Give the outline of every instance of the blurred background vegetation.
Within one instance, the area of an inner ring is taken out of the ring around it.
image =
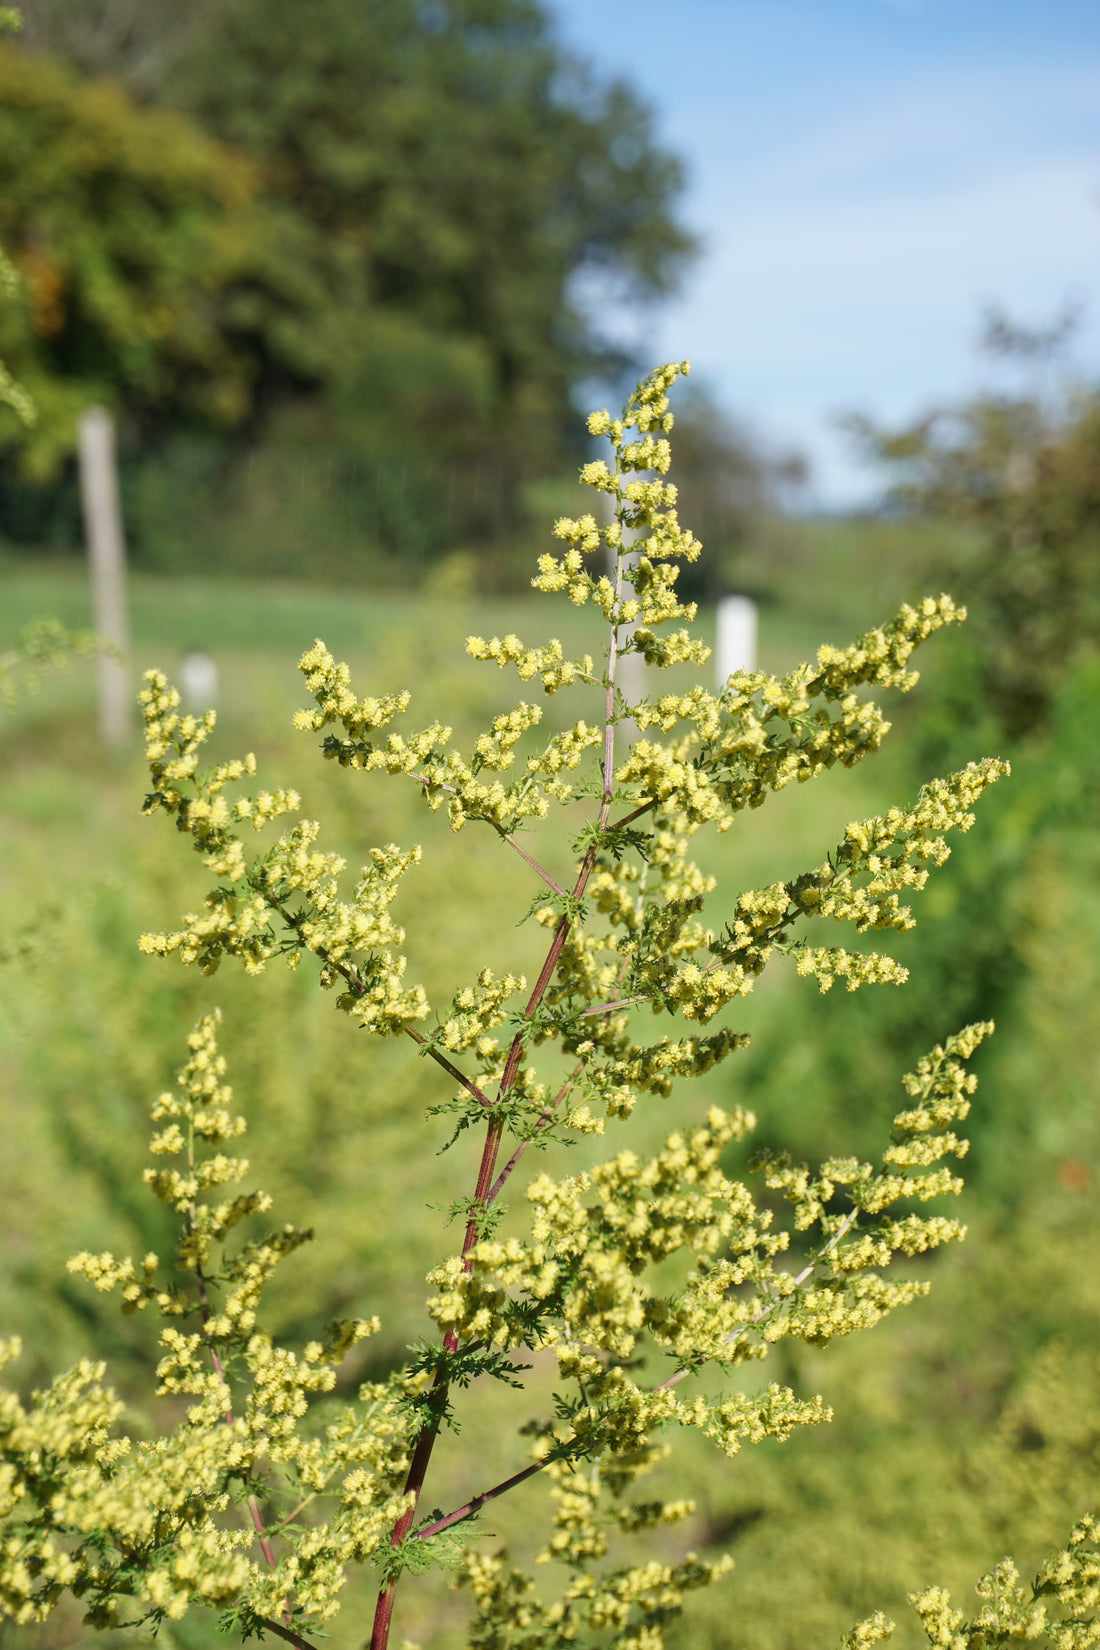
[[[586,385],[643,370],[600,335],[576,300],[578,276],[593,271],[649,302],[671,288],[693,249],[676,216],[680,172],[629,87],[604,84],[564,57],[529,0],[455,0],[449,5],[312,0],[308,29],[290,1],[34,0],[22,40],[0,47],[0,237],[22,287],[0,310],[0,357],[36,397],[40,419],[29,433],[0,405],[0,653],[40,613],[78,628],[90,622],[73,451],[76,416],[95,401],[119,418],[136,671],[203,647],[219,667],[220,756],[256,750],[267,783],[290,783],[353,864],[378,840],[423,841],[425,861],[403,897],[413,973],[444,1001],[469,960],[530,969],[538,936],[515,923],[534,893],[522,864],[471,828],[455,839],[408,789],[334,771],[290,725],[298,654],[320,634],[366,692],[408,685],[421,712],[469,728],[508,703],[508,682],[464,658],[464,634],[512,631],[594,648],[587,613],[554,611],[522,592],[555,515],[577,506]],[[972,609],[966,629],[938,639],[879,759],[778,798],[702,853],[730,895],[819,861],[849,820],[911,797],[927,777],[987,753],[1014,764],[917,908],[919,928],[898,942],[909,985],[819,998],[803,980],[769,980],[738,1016],[754,1047],[675,1102],[692,1116],[712,1100],[755,1109],[759,1141],[811,1157],[875,1150],[897,1106],[899,1074],[934,1041],[969,1020],[994,1017],[966,1159],[968,1244],[929,1263],[934,1298],[824,1357],[788,1353],[776,1377],[825,1392],[838,1418],[815,1435],[725,1461],[679,1445],[666,1477],[699,1500],[684,1542],[730,1545],[738,1568],[669,1638],[713,1650],[807,1650],[879,1606],[902,1619],[896,1643],[916,1645],[904,1593],[940,1581],[965,1597],[977,1573],[1011,1550],[1026,1573],[1091,1503],[1100,1477],[1100,1092],[1100,648],[1100,394],[1057,392],[1038,370],[1030,391],[945,409],[908,429],[855,431],[881,464],[888,505],[862,519],[801,520],[778,509],[798,460],[764,451],[698,393],[684,393],[673,441],[683,514],[709,551],[694,580],[705,628],[724,588],[750,591],[761,606],[761,664],[775,670],[886,618],[896,602],[945,587]],[[0,1062],[6,1142],[0,1157],[0,1326],[25,1336],[29,1381],[94,1352],[140,1408],[150,1363],[142,1321],[117,1317],[64,1272],[74,1250],[166,1248],[162,1211],[141,1187],[148,1105],[177,1067],[192,1020],[220,1001],[233,1083],[251,1122],[251,1159],[281,1218],[318,1228],[275,1296],[282,1327],[305,1335],[336,1313],[380,1313],[386,1329],[348,1379],[391,1364],[425,1327],[416,1279],[438,1258],[459,1160],[436,1155],[434,1075],[399,1046],[365,1044],[302,974],[204,981],[137,955],[136,936],[194,905],[202,878],[173,834],[139,816],[144,774],[135,753],[107,759],[96,742],[92,669],[78,662],[0,716]],[[523,1444],[482,1394],[461,1440],[442,1453],[433,1495],[447,1506],[515,1468]],[[461,1644],[462,1609],[441,1583],[402,1599],[402,1630],[433,1650]],[[536,1481],[502,1504],[488,1526],[523,1550],[534,1541],[544,1496]],[[1060,342],[992,318],[989,346],[1042,365]],[[354,1583],[333,1644],[360,1644],[367,1584]],[[58,1614],[34,1644],[80,1644],[78,1615]],[[209,1643],[208,1622],[173,1630],[184,1649]],[[656,1104],[639,1129],[653,1141],[671,1126]]]

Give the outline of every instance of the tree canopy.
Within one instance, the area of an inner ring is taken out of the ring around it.
[[[20,280],[12,301],[0,309],[0,354],[29,390],[41,414],[33,430],[25,434],[12,415],[0,425],[7,440],[22,436],[24,461],[32,474],[48,478],[72,444],[79,409],[99,400],[124,409],[139,421],[196,418],[220,428],[238,421],[250,403],[253,365],[234,337],[228,294],[249,268],[262,266],[260,221],[255,211],[252,167],[174,112],[139,107],[116,83],[82,81],[70,68],[0,46],[0,234]]]
[[[391,481],[397,461],[413,464],[418,496],[439,492],[442,469],[459,475],[434,535],[467,541],[486,532],[485,476],[499,512],[514,508],[523,479],[554,472],[569,449],[572,393],[593,376],[614,377],[632,365],[594,323],[579,292],[582,278],[644,302],[671,290],[693,244],[674,216],[682,169],[655,141],[649,111],[626,85],[601,83],[555,41],[546,12],[532,0],[377,1],[313,0],[306,13],[290,0],[211,0],[159,58],[130,0],[98,0],[94,22],[48,0],[32,0],[27,43],[0,68],[0,226],[27,287],[19,335],[4,340],[45,411],[36,453],[41,474],[58,462],[77,406],[106,397],[126,414],[132,442],[169,444],[189,429],[239,430],[225,457],[271,443]],[[89,67],[127,77],[132,87],[88,78]],[[32,52],[44,43],[70,59],[66,68]],[[478,484],[463,491],[462,466],[477,468]],[[394,512],[381,535],[401,533]]]
[[[479,438],[527,455],[545,441],[545,415],[564,428],[570,391],[582,377],[623,364],[582,311],[574,286],[578,271],[604,270],[643,297],[669,291],[691,243],[670,212],[681,181],[680,166],[653,143],[650,115],[623,84],[603,86],[555,45],[543,9],[529,0],[459,0],[430,6],[407,0],[314,0],[306,17],[294,0],[226,0],[165,84],[164,95],[260,167],[266,199],[277,202],[297,232],[285,247],[302,274],[301,302],[295,313],[264,317],[262,331],[268,371],[324,385],[356,440],[389,442],[395,429],[412,429],[461,452]]]
[[[984,395],[958,406],[939,409],[908,427],[887,432],[865,423],[857,427],[868,449],[893,473],[895,499],[902,508],[942,520],[954,518],[975,529],[976,551],[963,567],[936,565],[932,570],[973,604],[974,659],[983,697],[1014,736],[1045,726],[1068,668],[1095,654],[1100,612],[1100,394],[1073,390],[1052,399],[1035,393],[1013,396]]]

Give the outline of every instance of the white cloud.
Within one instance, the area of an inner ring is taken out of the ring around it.
[[[706,225],[707,255],[681,299],[663,313],[658,334],[666,351],[691,354],[731,401],[815,450],[825,495],[838,499],[856,487],[856,474],[824,431],[828,409],[863,405],[896,419],[916,412],[921,405],[972,390],[980,374],[973,347],[982,308],[994,301],[1026,320],[1043,321],[1069,296],[1084,302],[1086,323],[1079,342],[1087,366],[1100,367],[1100,316],[1088,307],[1100,269],[1100,145],[1082,143],[1074,129],[1095,100],[1093,76],[1015,73],[957,78],[886,103],[876,98],[799,140],[746,163],[701,167],[692,201],[693,214]]]
[[[778,438],[801,441],[817,460],[823,495],[835,501],[868,488],[828,430],[829,412],[861,406],[883,418],[901,420],[936,402],[973,392],[987,373],[974,349],[983,307],[994,302],[1027,323],[1046,321],[1069,297],[1082,301],[1086,318],[1078,343],[1082,366],[1100,374],[1100,302],[1093,301],[1100,269],[1100,135],[1096,115],[1097,47],[1086,34],[1075,54],[1070,36],[1040,55],[988,19],[989,49],[972,33],[965,53],[952,49],[955,31],[943,9],[925,6],[911,41],[860,56],[859,30],[825,46],[818,13],[804,5],[755,7],[720,1],[741,20],[723,30],[703,0],[684,0],[697,29],[690,49],[681,30],[666,42],[687,79],[658,99],[663,140],[687,157],[690,183],[684,214],[703,237],[704,255],[679,297],[646,324],[623,314],[600,316],[630,337],[644,331],[652,358],[689,355],[733,408]],[[735,50],[746,38],[755,41],[761,76],[741,74]]]
[[[735,113],[705,100],[685,105],[674,123],[690,141],[694,183],[689,209],[706,217],[725,201],[765,198],[779,193],[789,205],[821,192],[854,194],[890,183],[904,189],[914,182],[935,186],[1052,154],[1079,154],[1087,148],[1100,157],[1096,112],[1096,61],[1053,70],[1016,68],[976,73],[954,73],[892,86],[888,91],[874,85],[857,102],[849,98],[840,111],[786,123],[795,135],[767,144],[753,143],[751,131],[740,130]]]

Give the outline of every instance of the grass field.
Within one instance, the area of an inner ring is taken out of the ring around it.
[[[515,702],[515,684],[504,674],[465,657],[465,635],[517,632],[526,639],[552,630],[570,653],[599,652],[602,634],[591,612],[537,597],[487,603],[312,589],[306,584],[176,580],[145,575],[130,580],[134,678],[153,666],[176,678],[183,654],[197,646],[212,654],[219,674],[219,748],[228,755],[243,741],[258,752],[293,749],[296,774],[306,753],[286,729],[290,714],[303,700],[296,660],[317,636],[350,665],[362,692],[411,687],[414,716],[473,721]],[[95,666],[79,662],[68,674],[44,678],[40,691],[0,726],[0,739],[8,749],[9,810],[46,828],[52,818],[66,831],[59,792],[74,761],[108,783],[94,813],[109,815],[112,830],[119,828],[112,799],[141,794],[135,721],[135,751],[104,766],[94,728]],[[774,799],[766,826],[753,817],[721,844],[722,860],[746,886],[773,879],[807,853],[818,855],[849,819],[892,801],[898,776],[888,748],[878,761],[849,774],[833,773],[818,783],[813,810],[796,791]],[[49,613],[75,629],[91,623],[88,584],[80,563],[59,562],[41,569],[0,562],[0,604],[4,634],[11,637],[36,617]],[[837,615],[826,633],[812,614],[774,602],[759,611],[758,667],[780,673],[814,652],[821,641],[847,642],[855,630],[883,620],[890,607],[862,591],[847,624]],[[565,695],[545,703],[548,722],[567,714]],[[653,684],[662,690],[693,678],[683,670]],[[713,615],[704,611],[698,627],[705,638],[713,640]]]

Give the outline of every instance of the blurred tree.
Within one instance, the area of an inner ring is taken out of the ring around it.
[[[139,95],[154,92],[167,70],[192,37],[210,7],[219,0],[189,0],[185,7],[172,0],[83,0],[76,6],[69,0],[24,0],[25,41],[33,50],[59,53],[89,78],[117,78]]]
[[[342,432],[362,450],[432,445],[457,455],[490,449],[516,466],[546,467],[546,426],[566,430],[571,392],[582,378],[624,367],[623,358],[592,329],[575,296],[577,274],[598,271],[646,298],[668,291],[692,243],[670,214],[682,178],[679,163],[653,146],[649,113],[623,84],[600,85],[553,42],[546,14],[533,0],[451,0],[451,4],[390,0],[364,7],[358,0],[313,0],[306,25],[294,0],[223,0],[166,83],[164,95],[259,164],[266,192],[296,225],[300,302],[294,311],[258,316],[267,391],[317,387]]]
[[[7,405],[23,425],[30,426],[36,421],[37,410],[24,388],[12,376],[0,358],[0,403]],[[20,286],[18,274],[0,246],[0,303],[10,301],[18,295]],[[0,6],[0,34],[19,32],[22,26],[22,17],[18,10],[7,6]]]
[[[691,599],[713,602],[734,589],[760,594],[767,586],[765,541],[774,538],[771,528],[785,494],[804,483],[809,473],[806,459],[795,451],[771,452],[749,428],[718,406],[706,385],[693,379],[683,390],[676,421],[678,509],[709,552],[695,564],[682,566],[678,589]]]
[[[174,328],[153,336],[142,306],[160,312],[166,269],[113,309],[110,335],[96,312],[98,372],[111,375],[103,354],[142,355],[143,397],[131,396],[131,428],[145,452],[128,494],[136,553],[179,562],[181,525],[207,559],[253,565],[256,546],[276,533],[279,570],[301,568],[305,542],[328,570],[388,552],[408,577],[446,548],[503,543],[523,529],[522,485],[580,457],[570,396],[582,381],[619,376],[632,365],[590,322],[580,283],[648,300],[669,290],[693,243],[672,217],[681,167],[654,144],[649,112],[623,84],[600,84],[554,42],[546,13],[533,1],[312,0],[307,21],[292,0],[207,0],[179,28],[160,0],[89,0],[88,7],[32,0],[32,42],[56,47],[84,72],[112,72],[195,122],[207,135],[211,198],[191,202],[191,236],[172,266]],[[88,332],[74,289],[82,254],[67,243],[104,170],[86,159],[104,146],[98,127],[72,158],[62,129],[29,120],[19,96],[0,91],[39,168],[16,179],[18,142],[0,182],[24,216],[21,265],[32,301],[23,324],[57,394],[85,401],[95,375],[69,335]],[[114,279],[134,231],[112,198],[110,219],[89,235]],[[80,110],[111,106],[116,122],[152,134],[120,92],[84,86]],[[185,360],[208,376],[208,408],[199,407],[199,374],[188,377],[186,397],[162,394]],[[25,55],[18,67],[31,87],[61,73]],[[195,432],[195,412],[216,430],[239,424],[236,442]],[[203,267],[206,285],[187,309],[186,284]],[[36,452],[47,469],[46,432],[65,425],[46,418]],[[164,244],[180,226],[162,203]],[[166,158],[180,149],[180,136],[154,145]]]
[[[987,351],[1022,369],[1029,383],[1015,396],[981,396],[962,405],[934,411],[907,428],[887,431],[861,418],[848,422],[867,450],[894,476],[892,498],[903,508],[935,519],[954,518],[977,528],[977,551],[968,566],[928,568],[972,606],[971,632],[980,690],[1011,737],[1044,727],[1066,671],[1095,652],[1100,631],[1100,391],[1053,388],[1051,367],[1073,333],[1074,316],[1064,313],[1048,328],[1025,330],[995,310],[987,316],[984,341]]]
[[[0,308],[0,355],[29,391],[40,413],[34,429],[24,433],[13,416],[0,414],[0,441],[7,445],[20,436],[19,460],[31,475],[49,478],[73,445],[77,413],[98,400],[144,422],[195,418],[227,428],[242,417],[249,404],[253,363],[235,341],[226,300],[230,287],[263,262],[250,167],[175,113],[140,109],[111,82],[83,83],[67,67],[5,47],[0,48],[0,236],[22,281],[13,301]]]

